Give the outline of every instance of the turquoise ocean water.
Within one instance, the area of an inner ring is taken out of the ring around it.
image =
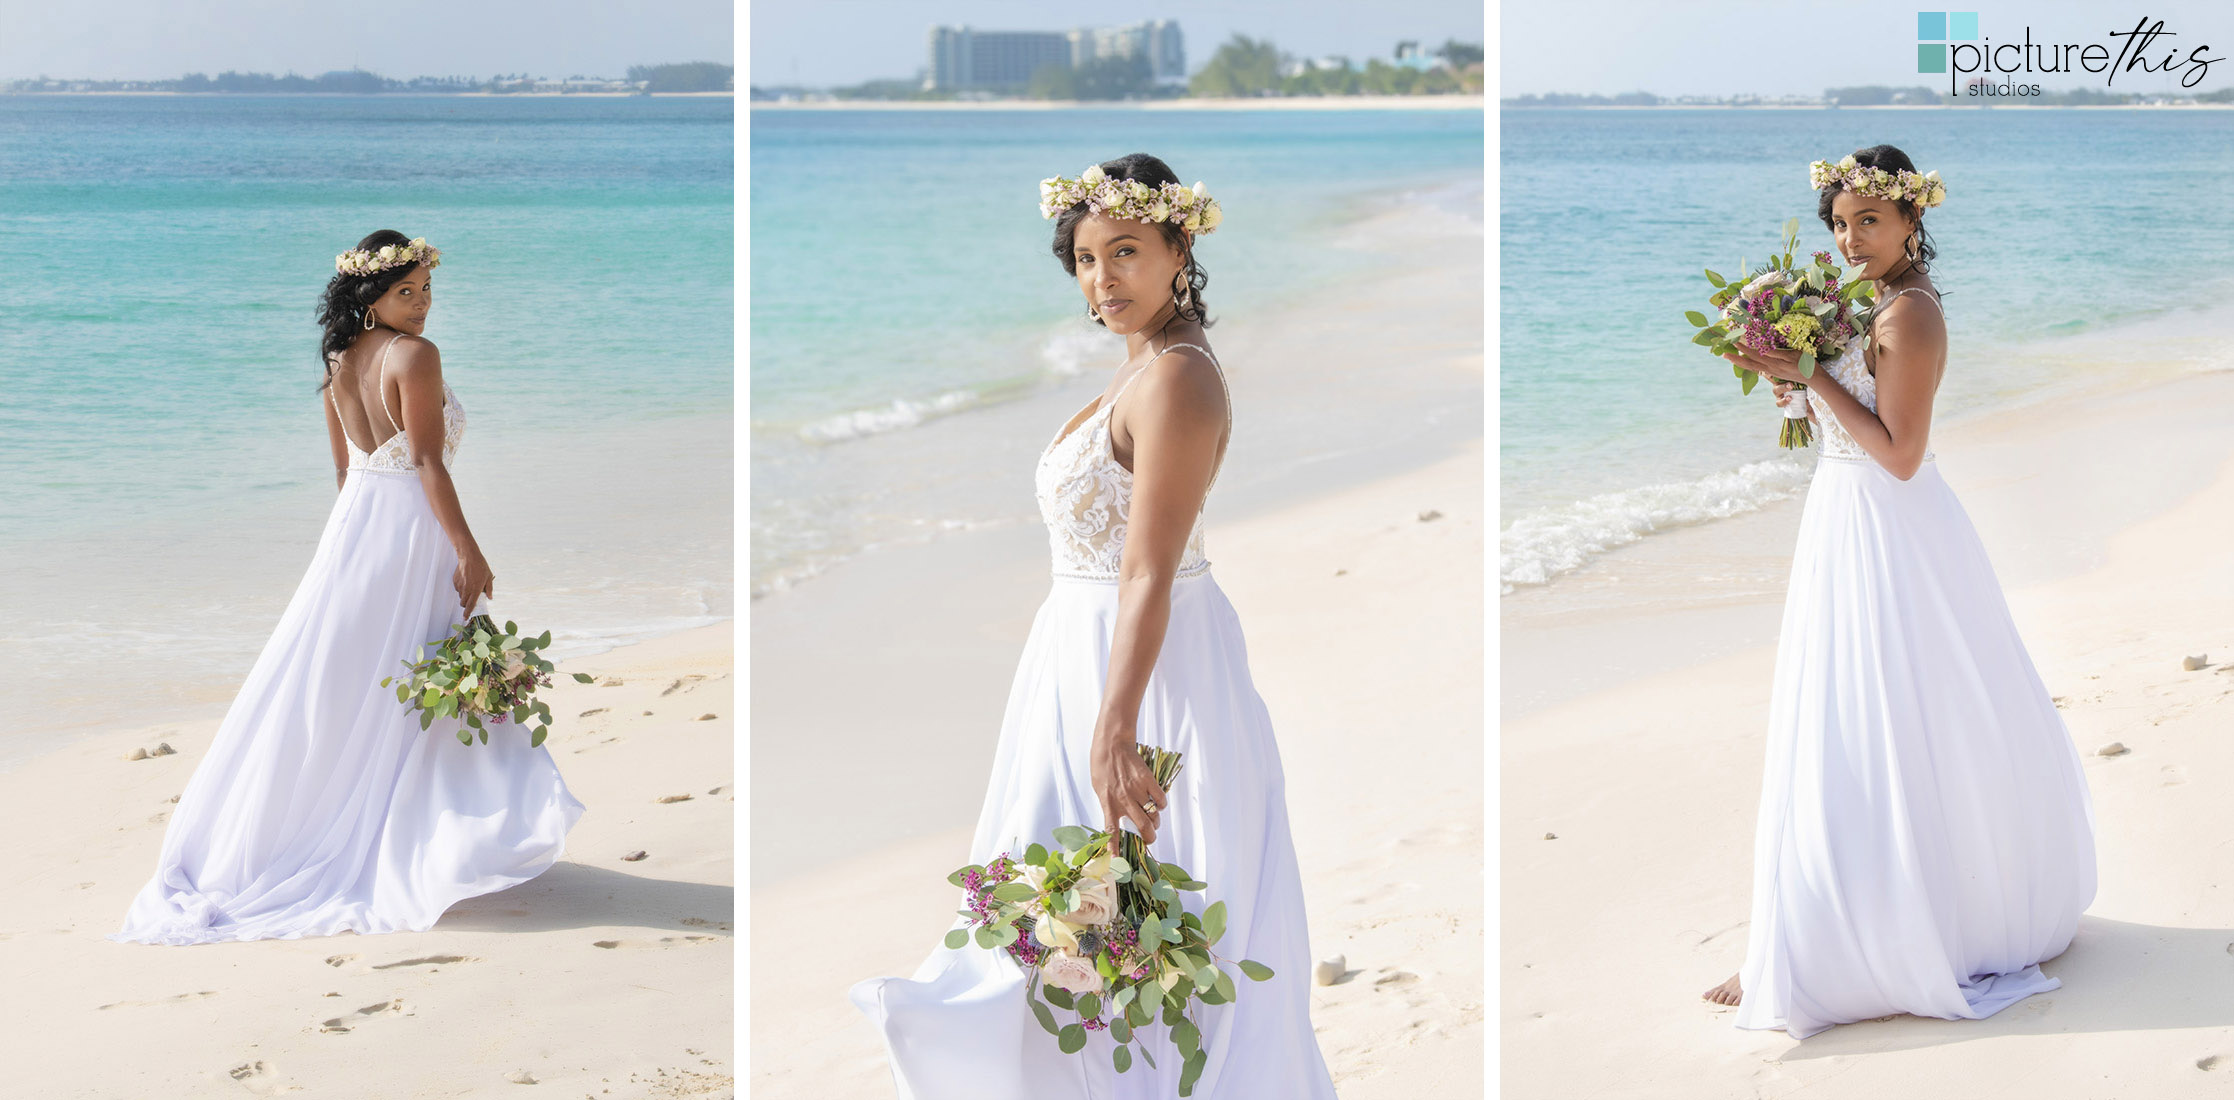
[[[1506,592],[1540,585],[1652,532],[1732,515],[1803,491],[1812,456],[1791,457],[1774,447],[1776,411],[1762,389],[1742,400],[1727,364],[1693,345],[1683,311],[1704,308],[1703,266],[1734,276],[1740,257],[1758,265],[1776,246],[1782,221],[1799,217],[1803,251],[1833,248],[1807,182],[1807,163],[1890,142],[1947,180],[1948,202],[1927,214],[1950,332],[1950,365],[1937,408],[1940,418],[1997,407],[2154,361],[2221,370],[2234,365],[2224,340],[2234,282],[2234,213],[2225,200],[2234,168],[2234,112],[2218,110],[1967,109],[1871,110],[1508,110],[1501,112],[1501,571]]]
[[[977,523],[1030,502],[1014,493],[1013,472],[945,468],[940,454],[912,455],[905,471],[866,468],[852,456],[896,449],[866,444],[952,417],[972,417],[1117,363],[1122,346],[1085,320],[1079,293],[1050,250],[1051,226],[1037,211],[1037,181],[1135,151],[1159,155],[1189,185],[1200,179],[1228,213],[1224,224],[1201,244],[1214,314],[1260,315],[1300,292],[1335,285],[1375,260],[1335,242],[1342,226],[1402,203],[1427,203],[1479,220],[1484,117],[1480,111],[1165,111],[1078,109],[1039,111],[829,111],[761,109],[751,119],[752,584],[756,593],[797,582],[871,544]],[[976,494],[965,481],[998,486]]]
[[[180,713],[228,699],[306,565],[334,494],[312,308],[339,252],[376,227],[423,236],[444,251],[429,328],[470,422],[455,473],[467,515],[498,576],[498,608],[548,626],[577,651],[722,618],[731,612],[729,500],[733,361],[733,110],[729,98],[518,99],[435,96],[0,96],[0,542],[0,656],[11,670],[0,734]]]

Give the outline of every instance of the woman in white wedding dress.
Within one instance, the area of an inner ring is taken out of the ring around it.
[[[1810,170],[1822,194],[1818,211],[1844,256],[1879,288],[1870,337],[1803,377],[1792,354],[1737,353],[1731,359],[1778,380],[1779,404],[1804,399],[1819,428],[1819,459],[1803,511],[1780,634],[1757,833],[1747,954],[1741,972],[1706,997],[1738,1008],[1735,1024],[1804,1038],[1836,1024],[1902,1013],[1951,1019],[1982,1019],[2026,996],[2060,986],[2038,966],[2066,950],[2096,889],[2092,806],[2076,749],[2019,636],[1981,542],[1926,447],[1934,396],[1945,369],[1946,327],[1927,271],[1933,252],[1921,214],[1945,196],[1936,174],[1920,175],[1902,151],[1882,144]]]
[[[1210,885],[1187,903],[1196,910],[1222,900],[1230,917],[1220,953],[1269,965],[1271,980],[1243,983],[1235,1003],[1202,1008],[1206,1062],[1191,1094],[1200,1100],[1322,1100],[1336,1095],[1309,1022],[1310,956],[1300,877],[1288,827],[1281,763],[1267,709],[1252,685],[1240,626],[1204,555],[1202,510],[1231,431],[1223,370],[1204,345],[1203,273],[1192,247],[1220,218],[1210,205],[1190,215],[1154,193],[1178,180],[1160,159],[1137,153],[1042,185],[1042,214],[1057,219],[1055,254],[1077,281],[1090,317],[1125,338],[1127,354],[1102,394],[1055,433],[1037,463],[1035,496],[1051,542],[1053,586],[1034,621],[1008,698],[988,787],[967,862],[982,863],[1049,838],[1058,825],[1135,829],[1154,853]],[[1139,1029],[1137,1042],[1157,1059],[1117,1073],[1109,1034],[1095,1030],[1081,1053],[1063,1054],[1026,1007],[1026,975],[1006,952],[938,946],[912,977],[858,982],[849,996],[883,1034],[901,1100],[1166,1100],[1177,1095],[1182,1061],[1160,1023]],[[1160,745],[1185,756],[1167,803],[1134,745]]]
[[[467,525],[449,473],[465,428],[464,410],[443,378],[438,351],[423,336],[439,251],[384,229],[340,256],[320,306],[329,428],[339,493],[309,567],[176,804],[154,874],[132,903],[117,941],[180,944],[429,929],[451,904],[536,877],[558,859],[583,806],[567,789],[546,747],[529,747],[527,732],[497,725],[486,744],[460,745],[458,719],[437,719],[427,730],[381,681],[466,619],[470,602],[493,595],[493,577]]]

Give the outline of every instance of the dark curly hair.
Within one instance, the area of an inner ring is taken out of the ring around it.
[[[1207,319],[1207,306],[1202,293],[1208,281],[1207,273],[1196,259],[1180,225],[1166,221],[1153,223],[1168,244],[1185,257],[1184,274],[1191,291],[1191,308],[1179,310],[1179,317],[1209,327],[1215,322]],[[1144,153],[1135,153],[1102,163],[1100,167],[1109,178],[1117,180],[1136,180],[1152,188],[1168,183],[1179,183],[1178,177],[1160,158]],[[1092,213],[1087,203],[1081,200],[1057,216],[1052,250],[1067,273],[1076,277],[1075,236],[1077,225]],[[1107,325],[1096,315],[1095,324]]]
[[[331,383],[333,368],[329,356],[348,349],[364,331],[364,322],[370,306],[419,265],[411,264],[387,269],[371,275],[354,275],[336,272],[326,285],[316,306],[315,318],[323,329],[320,351],[322,378],[319,389],[323,390]],[[411,238],[395,230],[382,229],[369,234],[354,246],[356,250],[375,250],[384,246],[409,244]]]
[[[1903,151],[1888,143],[1855,150],[1852,155],[1860,167],[1881,169],[1889,173],[1904,171],[1917,172],[1914,163]],[[1910,199],[1895,199],[1897,209],[1904,217],[1916,219],[1917,257],[1913,262],[1915,271],[1928,274],[1937,251],[1921,219],[1921,213]],[[1835,197],[1844,189],[1836,186],[1821,190],[1817,213],[1827,229],[1833,228],[1833,208]]]

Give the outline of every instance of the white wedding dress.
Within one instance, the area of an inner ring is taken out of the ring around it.
[[[1200,1008],[1207,1062],[1191,1094],[1199,1100],[1322,1100],[1336,1096],[1309,1020],[1310,955],[1300,879],[1288,826],[1282,769],[1268,711],[1252,685],[1237,614],[1208,570],[1199,513],[1172,588],[1169,624],[1138,713],[1137,741],[1185,754],[1150,851],[1208,884],[1206,893],[1180,895],[1196,911],[1223,899],[1230,923],[1216,950],[1230,960],[1253,959],[1274,969],[1273,979],[1256,983],[1238,975],[1235,1003]],[[1117,573],[1127,530],[1132,476],[1112,454],[1109,424],[1114,397],[1049,443],[1036,466],[1036,498],[1052,544],[1053,586],[1034,621],[1009,695],[985,801],[965,863],[981,863],[1050,838],[1057,826],[1104,824],[1090,779],[1088,751],[1100,709],[1118,609]],[[1109,1035],[1096,1030],[1081,1053],[1064,1055],[1025,1005],[1025,974],[1009,955],[972,946],[935,949],[910,979],[869,979],[853,986],[848,996],[875,1024],[886,1042],[900,1100],[1172,1100],[1183,1063],[1161,1022],[1137,1030],[1136,1039],[1157,1061],[1116,1072]]]
[[[2077,751],[2020,638],[1975,530],[1930,456],[1906,482],[1885,471],[1843,430],[1820,395],[1812,394],[1820,456],[1804,506],[1779,641],[1757,834],[1749,938],[1736,1025],[1806,1037],[1836,1024],[1898,1014],[1976,1020],[2060,983],[2037,965],[2064,952],[2096,890],[2092,807]],[[1867,408],[1876,408],[1875,383],[1857,343],[1823,368]]]
[[[529,748],[527,731],[508,724],[491,726],[488,744],[462,745],[456,735],[463,721],[437,719],[428,730],[379,679],[409,674],[402,663],[464,621],[451,578],[459,561],[409,461],[406,436],[400,428],[367,453],[349,441],[349,469],[307,571],[180,797],[168,824],[155,873],[134,900],[116,941],[175,944],[426,930],[455,902],[524,882],[553,865],[584,806],[569,792],[546,747]],[[464,411],[445,382],[443,462],[451,467],[465,426]]]

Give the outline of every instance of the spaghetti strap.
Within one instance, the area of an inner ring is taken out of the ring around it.
[[[388,416],[396,433],[401,433],[403,429],[389,409],[386,399],[384,369],[385,360],[395,341],[402,337],[398,336],[390,339],[383,347],[380,363],[376,367],[376,383],[384,413]]]
[[[1922,294],[1943,313],[1943,309],[1940,305],[1937,295],[1928,292],[1922,287],[1909,287],[1895,293],[1892,297],[1896,298],[1911,292],[1916,292]],[[1890,298],[1886,304],[1890,304]]]

